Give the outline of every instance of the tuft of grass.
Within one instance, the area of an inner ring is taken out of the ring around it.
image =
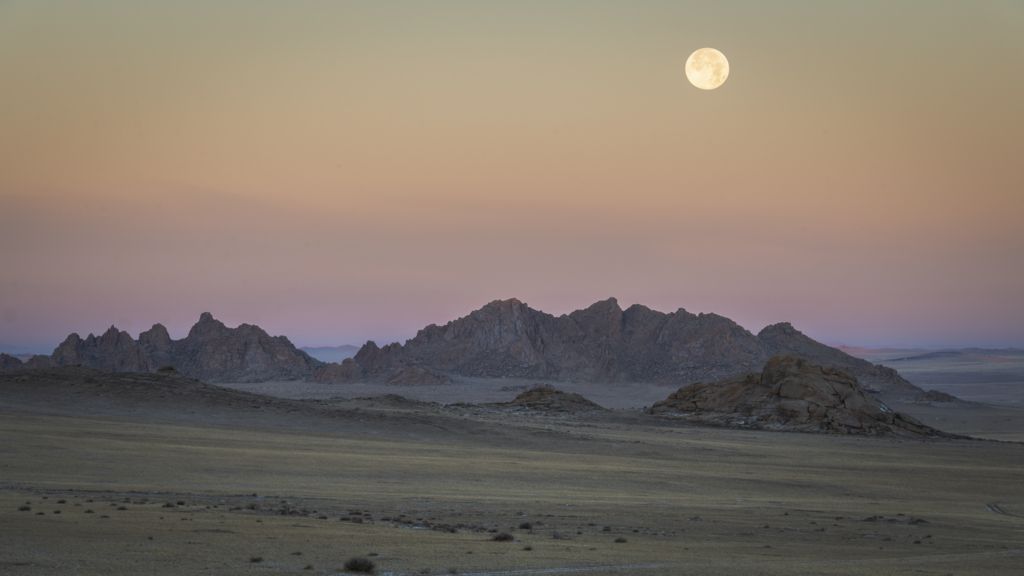
[[[529,530],[533,527],[531,523],[529,522],[524,522],[518,525],[519,529],[525,530]]]
[[[506,532],[502,532],[495,534],[492,538],[493,541],[503,542],[510,541],[514,540],[514,537],[510,534]]]
[[[344,567],[346,571],[358,573],[372,573],[376,568],[375,564],[371,559],[360,557],[354,557],[345,562]]]
[[[312,564],[308,564],[302,569],[307,570],[313,570],[314,568]]]
[[[260,556],[251,556],[249,560],[250,563],[258,563],[263,562],[263,558]]]
[[[614,541],[616,543],[626,543],[627,541],[627,539],[623,537],[619,536],[621,537],[617,537]]]

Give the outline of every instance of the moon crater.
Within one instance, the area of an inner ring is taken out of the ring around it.
[[[725,56],[719,51],[713,48],[702,48],[692,53],[687,60],[685,70],[687,78],[695,87],[705,90],[712,90],[722,85],[728,77],[729,71],[729,63]]]

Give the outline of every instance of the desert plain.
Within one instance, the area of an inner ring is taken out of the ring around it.
[[[883,438],[699,427],[632,408],[543,411],[508,404],[516,389],[537,383],[499,380],[456,382],[455,387],[481,391],[462,402],[441,403],[406,398],[431,392],[423,387],[384,386],[380,391],[338,384],[325,398],[287,398],[290,382],[236,385],[265,393],[204,384],[178,375],[117,373],[80,366],[0,374],[0,574],[339,574],[350,557],[368,557],[379,574],[1019,574],[1024,563],[1024,427],[1020,408],[972,404],[948,409],[886,398],[891,405],[946,431],[982,437],[972,440]],[[585,393],[587,384],[568,386]]]

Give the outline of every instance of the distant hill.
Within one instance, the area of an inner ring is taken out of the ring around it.
[[[401,370],[405,384],[420,378],[433,382],[443,375],[491,378],[529,378],[602,383],[657,382],[672,384],[713,381],[761,368],[770,356],[782,353],[799,353],[826,364],[842,367],[857,377],[865,388],[878,391],[924,392],[898,375],[897,371],[860,359],[810,339],[786,323],[769,326],[756,336],[728,318],[712,314],[693,314],[681,309],[673,313],[664,313],[636,304],[623,311],[613,297],[559,318],[534,309],[516,299],[494,301],[468,315],[441,326],[429,325],[403,345],[395,343],[382,347],[368,341],[353,358],[320,370],[310,380],[323,382],[368,379],[393,381]]]
[[[171,340],[164,325],[158,324],[140,334],[138,340],[112,326],[99,337],[90,334],[85,340],[74,332],[49,355],[35,355],[22,365],[14,365],[9,359],[2,359],[6,369],[27,369],[74,365],[125,372],[153,372],[164,365],[171,365],[182,375],[210,382],[255,382],[276,379],[288,380],[306,378],[324,363],[295,348],[285,336],[270,336],[258,326],[243,324],[235,328],[229,328],[205,311],[186,337],[179,340]]]
[[[340,363],[345,359],[354,357],[359,350],[359,346],[349,345],[342,345],[335,347],[301,347],[300,350],[323,362],[333,362]]]

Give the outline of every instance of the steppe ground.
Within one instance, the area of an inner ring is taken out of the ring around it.
[[[0,377],[0,574],[337,574],[350,556],[370,556],[383,574],[1020,574],[1024,563],[1024,444],[986,440],[890,439],[687,427],[633,410],[543,415],[514,407],[430,404],[393,397],[351,399],[360,390],[334,387],[336,399],[294,400],[202,385],[180,377],[149,375],[123,376],[78,367]],[[936,418],[976,429],[993,418],[993,436],[1024,441],[1021,410],[1011,407],[947,409],[909,404],[894,407]],[[511,398],[520,384],[499,381],[486,393]],[[392,387],[386,391],[408,396],[424,390]],[[500,531],[512,534],[512,541],[493,541]]]

